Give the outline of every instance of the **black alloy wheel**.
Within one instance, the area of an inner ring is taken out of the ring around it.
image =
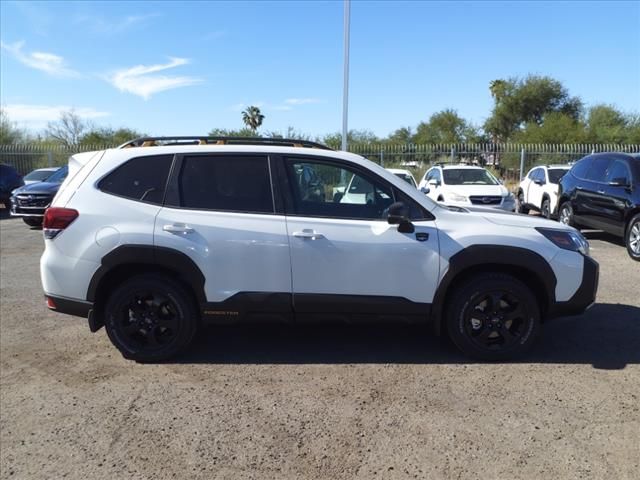
[[[191,342],[199,323],[197,314],[191,297],[183,287],[168,278],[154,275],[143,275],[129,280],[120,286],[109,299],[105,307],[106,330],[112,342],[121,352],[125,358],[143,362],[158,361],[172,357],[184,349]]]
[[[447,329],[453,342],[467,355],[485,360],[506,360],[522,355],[533,343],[540,327],[540,311],[537,299],[528,287],[512,276],[500,273],[486,273],[477,275],[456,289],[451,301],[447,315]]]

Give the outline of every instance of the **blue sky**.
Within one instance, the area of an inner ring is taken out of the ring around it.
[[[0,8],[1,56],[0,103],[14,121],[37,132],[62,109],[74,107],[79,114],[97,124],[111,127],[128,126],[153,135],[199,135],[216,128],[242,128],[240,110],[250,104],[259,105],[266,116],[263,131],[284,130],[289,126],[313,135],[340,131],[342,114],[343,6],[342,1],[318,2],[73,2],[2,2]],[[482,124],[493,105],[487,86],[492,79],[536,73],[556,77],[589,105],[608,102],[626,111],[640,112],[640,2],[384,2],[352,1],[349,127],[386,135],[401,126],[414,126],[440,109],[453,108],[476,124]]]

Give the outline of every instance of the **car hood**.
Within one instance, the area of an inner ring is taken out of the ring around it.
[[[55,194],[60,187],[60,183],[41,182],[38,182],[26,185],[25,185],[15,190],[13,194]]]
[[[468,214],[480,217],[496,225],[504,226],[530,228],[541,227],[558,229],[559,230],[573,230],[573,228],[558,222],[546,219],[542,217],[538,216],[521,214],[504,211],[491,208],[477,207],[464,207]]]
[[[502,185],[446,185],[446,190],[460,195],[469,196],[508,196],[508,190]]]

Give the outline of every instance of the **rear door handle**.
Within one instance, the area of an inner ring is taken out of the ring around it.
[[[183,224],[168,224],[163,226],[163,231],[171,233],[180,234],[189,234],[194,232],[195,230],[191,227],[187,225]]]
[[[292,236],[299,238],[314,240],[320,239],[324,238],[324,235],[311,229],[304,229],[301,231],[293,232]]]

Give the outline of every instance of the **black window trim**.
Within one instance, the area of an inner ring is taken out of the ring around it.
[[[180,210],[238,214],[265,215],[271,216],[280,215],[284,214],[278,211],[275,184],[271,166],[273,159],[273,154],[262,152],[183,152],[175,155],[166,190],[163,206],[170,209]],[[271,189],[272,207],[272,212],[256,211],[202,208],[188,207],[182,206],[180,200],[180,189],[179,178],[183,163],[185,157],[256,157],[266,159],[269,173],[269,181]]]
[[[164,206],[171,177],[172,172],[176,161],[176,154],[166,154],[142,155],[129,158],[116,166],[97,179],[94,183],[94,188],[105,194],[131,201],[160,207]],[[160,202],[153,202],[139,199],[118,194],[105,190],[101,187],[101,183],[110,175],[132,161],[140,159],[152,159],[166,156],[170,156],[172,157],[166,181],[165,182]]]
[[[431,221],[435,220],[435,216],[418,202],[410,197],[410,195],[402,191],[382,177],[356,163],[347,160],[331,157],[300,154],[279,154],[271,156],[277,161],[278,180],[282,183],[281,193],[283,198],[283,214],[290,217],[317,218],[369,222],[373,221],[380,222],[386,222],[386,219],[366,219],[355,217],[341,217],[321,215],[298,214],[294,212],[294,199],[285,164],[286,160],[296,160],[305,161],[311,163],[323,163],[336,166],[340,168],[345,168],[353,170],[367,180],[373,183],[380,183],[391,190],[394,203],[396,200],[396,190],[398,190],[411,201],[424,213],[425,218],[413,220],[414,222]]]

